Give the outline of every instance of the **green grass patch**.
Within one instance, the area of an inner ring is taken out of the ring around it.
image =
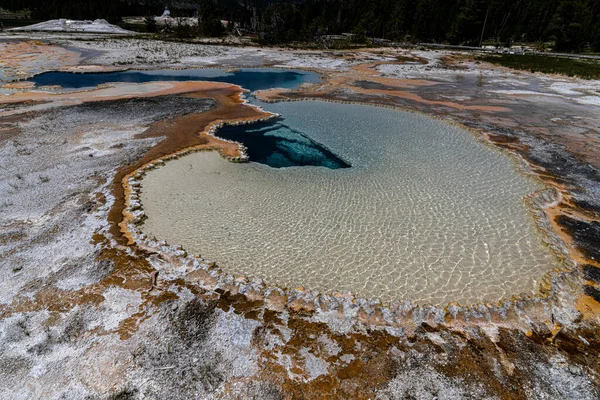
[[[505,54],[501,55],[487,55],[478,57],[479,60],[484,61],[514,69],[535,72],[566,75],[571,77],[575,76],[585,79],[600,79],[600,60],[577,59],[540,55],[518,55]]]

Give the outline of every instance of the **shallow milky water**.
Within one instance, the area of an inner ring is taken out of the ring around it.
[[[215,261],[224,271],[265,279],[268,283],[328,292],[349,290],[363,297],[377,297],[385,301],[408,299],[423,303],[494,301],[508,295],[534,291],[543,273],[552,269],[557,260],[542,243],[541,236],[522,199],[541,187],[536,181],[518,173],[509,157],[480,143],[468,132],[425,116],[374,107],[317,102],[270,103],[266,108],[285,116],[273,130],[265,129],[269,136],[294,132],[310,138],[315,146],[325,145],[324,157],[333,154],[353,167],[339,168],[340,164],[318,163],[314,166],[275,168],[260,163],[234,164],[220,158],[216,152],[191,154],[150,172],[143,180],[141,198],[147,217],[142,231]],[[285,141],[283,145],[288,153],[307,151],[303,146],[295,148],[294,141]]]

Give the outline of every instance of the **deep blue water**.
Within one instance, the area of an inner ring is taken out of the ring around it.
[[[275,88],[295,88],[306,82],[317,82],[321,79],[319,74],[311,72],[260,68],[262,69],[242,69],[231,72],[226,72],[222,69],[159,70],[145,71],[130,71],[95,73],[89,73],[49,72],[38,75],[31,79],[38,86],[59,85],[67,89],[76,89],[94,87],[98,85],[113,82],[127,82],[142,83],[156,81],[211,81],[231,83],[239,85],[251,91]]]
[[[286,125],[284,117],[277,120],[238,126],[227,126],[220,128],[217,132],[217,136],[242,143],[247,147],[250,160],[276,168],[296,166],[323,166],[331,169],[346,168],[351,166],[324,146],[314,141],[307,135]]]
[[[155,70],[147,71],[129,71],[98,73],[87,73],[49,72],[38,75],[31,79],[37,86],[58,85],[66,89],[77,89],[95,87],[101,84],[116,82],[125,82],[142,83],[156,81],[214,81],[236,84],[251,91],[279,88],[297,88],[300,84],[310,82],[315,83],[320,81],[321,76],[313,72],[267,68],[241,69],[230,72],[220,69]],[[321,166],[333,169],[351,167],[348,163],[338,157],[328,149],[310,138],[308,134],[286,126],[284,117],[277,120],[249,125],[224,127],[217,132],[218,136],[243,143],[247,147],[250,161],[261,163],[277,168],[296,166]],[[270,107],[266,104],[261,104],[265,109]]]

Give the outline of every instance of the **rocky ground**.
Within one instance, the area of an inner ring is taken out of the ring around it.
[[[134,32],[123,29],[118,26],[110,24],[105,20],[99,19],[93,21],[89,20],[54,19],[31,25],[14,28],[10,29],[11,32],[27,31],[46,32],[74,32],[79,33],[114,34],[122,35],[135,34]]]
[[[264,100],[276,101],[306,98],[367,103],[428,113],[472,128],[474,133],[521,158],[525,166],[549,185],[540,205],[553,205],[537,215],[540,225],[552,232],[548,240],[565,258],[569,270],[547,276],[538,296],[516,297],[497,304],[451,305],[443,309],[403,302],[386,305],[349,296],[323,296],[309,291],[277,289],[261,281],[225,275],[213,264],[171,246],[134,236],[135,244],[117,226],[122,219],[122,180],[114,178],[163,146],[216,145],[203,135],[211,119],[257,118],[264,115],[242,103],[225,105],[221,91],[158,84],[128,85],[71,95],[46,95],[25,87],[5,86],[0,93],[0,272],[0,398],[12,399],[315,398],[447,399],[466,398],[596,399],[600,396],[599,328],[600,274],[600,206],[598,81],[517,73],[475,62],[468,54],[391,49],[353,52],[320,52],[202,45],[133,39],[82,40],[70,37],[0,37],[0,50],[12,57],[0,59],[3,76],[27,76],[48,69],[83,70],[200,66],[276,66],[314,69],[325,74],[324,84],[296,91],[259,93]],[[188,132],[197,142],[174,141],[174,137]],[[43,62],[46,53],[56,55],[48,65]]]

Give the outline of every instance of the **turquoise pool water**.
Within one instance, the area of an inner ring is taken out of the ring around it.
[[[58,85],[66,89],[77,89],[94,87],[101,84],[116,82],[124,82],[141,83],[157,81],[208,81],[225,82],[239,85],[251,91],[275,88],[294,88],[303,83],[318,83],[321,78],[320,74],[298,70],[286,70],[274,68],[257,68],[230,70],[218,69],[157,70],[139,71],[125,71],[81,74],[64,72],[49,72],[38,75],[31,79],[37,86]]]
[[[127,71],[83,74],[63,72],[49,72],[38,75],[31,79],[38,86],[47,86],[58,85],[67,90],[96,87],[97,85],[115,82],[126,82],[141,83],[157,81],[215,81],[237,84],[251,91],[275,88],[296,88],[302,84],[319,82],[321,78],[320,74],[298,70],[288,70],[273,68],[262,68],[240,69],[231,71],[216,69],[204,69]],[[242,142],[247,146],[251,160],[274,167],[282,167],[308,165],[318,165],[330,168],[340,168],[349,167],[348,163],[338,157],[328,149],[314,140],[307,134],[286,125],[282,117],[278,120],[255,124],[250,127],[228,126],[219,131],[219,135],[225,138]]]
[[[283,117],[277,119],[250,125],[226,126],[218,130],[217,135],[223,138],[243,143],[247,148],[247,152],[252,162],[257,162],[276,168],[299,166],[321,166],[333,169],[342,168],[349,168],[351,165],[342,159],[325,146],[311,138],[309,133],[305,133],[288,125]]]
[[[525,196],[541,188],[540,182],[518,172],[510,158],[476,140],[469,132],[425,116],[374,107],[307,101],[261,105],[284,116],[273,129],[249,126],[249,130],[266,130],[269,135],[301,135],[326,149],[351,168],[332,168],[322,164],[273,168],[267,163],[232,164],[222,159],[215,153],[195,153],[171,162],[149,173],[143,180],[141,198],[147,217],[142,229],[145,233],[183,246],[189,251],[215,261],[227,272],[265,279],[269,283],[292,287],[300,286],[325,292],[350,291],[364,297],[378,297],[385,301],[408,299],[424,303],[493,301],[512,294],[535,291],[540,277],[557,263],[524,203]],[[307,149],[293,141],[286,143],[293,153],[302,153]]]
[[[301,286],[326,292],[351,291],[362,297],[378,297],[383,300],[408,299],[424,303],[493,301],[516,293],[536,291],[539,278],[556,264],[522,199],[540,188],[540,183],[517,172],[511,159],[477,141],[469,132],[423,116],[374,107],[317,102],[265,104],[251,98],[252,102],[283,116],[278,119],[248,126],[226,127],[216,134],[242,142],[248,147],[251,163],[233,165],[212,152],[191,154],[152,171],[144,178],[141,199],[148,218],[142,228],[144,232],[216,261],[226,272],[262,278],[271,283],[291,287]],[[232,72],[216,69],[133,71],[93,74],[47,73],[33,78],[37,85],[60,85],[67,90],[92,87],[102,83],[206,80],[238,84],[252,91],[277,87],[290,88],[320,80],[319,74],[277,69],[244,69]]]

